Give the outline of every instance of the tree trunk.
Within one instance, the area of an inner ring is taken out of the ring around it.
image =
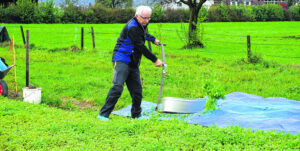
[[[200,10],[200,9],[195,8],[191,7],[190,6],[189,28],[189,43],[187,47],[191,47],[189,48],[195,47],[199,47],[203,48],[204,46],[203,44],[198,37],[198,33],[199,35],[197,28],[198,18],[198,14]]]

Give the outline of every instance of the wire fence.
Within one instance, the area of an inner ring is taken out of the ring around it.
[[[232,55],[246,53],[249,48],[255,51],[260,51],[264,56],[280,58],[300,59],[300,51],[299,46],[300,34],[291,36],[251,36],[251,48],[247,47],[247,35],[227,34],[212,33],[204,32],[204,37],[202,41],[206,47],[205,50],[200,53],[207,53],[225,55]],[[37,48],[58,48],[56,49],[76,46],[84,50],[93,48],[94,46],[98,49],[104,51],[112,51],[119,35],[120,35],[120,29],[118,28],[114,31],[97,28],[92,31],[91,27],[87,28],[79,27],[41,27],[24,25],[24,31],[29,30],[30,36],[29,40],[31,45]],[[184,45],[185,45],[186,39],[181,39],[178,34],[186,35],[187,31],[180,30],[173,28],[154,28],[150,31],[159,35],[155,36],[161,39],[160,40],[168,43],[168,49],[177,50],[181,50]],[[20,26],[12,25],[6,25],[10,35],[13,34],[17,45],[24,45]]]

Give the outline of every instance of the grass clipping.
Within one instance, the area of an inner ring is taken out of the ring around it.
[[[225,99],[225,93],[223,87],[219,84],[216,83],[216,81],[208,81],[210,82],[206,82],[203,87],[205,95],[207,96],[207,98],[204,110],[204,112],[202,113],[211,112],[214,110],[220,109],[219,108],[217,105],[217,100],[220,99]]]

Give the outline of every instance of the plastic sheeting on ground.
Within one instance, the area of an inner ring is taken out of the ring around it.
[[[274,97],[266,98],[250,94],[238,92],[234,92],[227,95],[225,100],[218,100],[219,109],[211,112],[212,113],[202,113],[204,108],[198,113],[190,114],[182,119],[191,124],[197,124],[205,126],[209,126],[216,125],[217,127],[240,126],[246,128],[251,128],[254,130],[271,130],[288,132],[294,134],[300,134],[300,101],[290,100],[283,98]],[[143,115],[147,118],[152,115],[155,109],[156,104],[151,102],[143,101],[142,103]],[[131,116],[130,108],[131,110],[131,105],[128,106],[118,111],[114,111],[113,114],[124,116]],[[195,100],[203,102],[203,106],[205,105],[206,99],[201,98]]]

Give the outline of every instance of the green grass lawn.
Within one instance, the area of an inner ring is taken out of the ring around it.
[[[299,148],[300,136],[285,135],[273,132],[253,132],[238,127],[219,129],[212,127],[207,128],[188,124],[177,120],[163,121],[153,119],[145,121],[137,121],[112,115],[113,121],[106,123],[100,122],[95,119],[99,109],[104,103],[108,91],[112,84],[112,67],[111,58],[113,48],[124,24],[97,24],[93,25],[83,24],[23,24],[24,30],[30,30],[30,85],[42,87],[42,103],[71,110],[67,111],[42,105],[32,105],[16,101],[9,100],[1,101],[0,139],[2,143],[0,149],[67,149],[99,148],[112,150],[140,148],[151,149],[171,150],[186,146],[183,150],[197,149],[201,150],[214,149],[278,149]],[[224,88],[225,94],[238,91],[266,97],[282,97],[295,100],[300,100],[300,28],[300,22],[254,22],[230,23],[204,23],[204,38],[205,49],[183,49],[184,42],[177,37],[183,34],[181,24],[149,24],[149,31],[165,44],[167,70],[162,97],[200,98],[204,97],[203,84],[209,81],[215,81]],[[159,91],[161,76],[161,68],[154,67],[153,63],[143,57],[140,69],[143,82],[143,100],[147,101],[156,102]],[[25,83],[25,52],[19,24],[0,24],[6,26],[10,36],[14,36],[16,44],[16,60],[18,88],[20,95]],[[251,35],[251,49],[262,61],[256,64],[249,64],[245,62],[247,55],[246,35]],[[131,99],[126,87],[116,106],[116,110],[131,104]],[[10,65],[12,61],[12,55],[8,46],[2,45],[0,49],[0,56],[5,58]],[[12,71],[4,79],[8,84],[11,96],[15,88],[13,82]],[[84,27],[84,51],[78,50],[73,46],[80,48],[81,27]],[[92,25],[95,31],[96,49],[92,48],[90,28]],[[161,58],[160,48],[152,45],[154,54]],[[83,111],[76,109],[82,107],[92,109]],[[175,144],[172,140],[178,140]]]
[[[1,98],[0,107],[0,149],[3,150],[296,150],[300,148],[300,135],[285,134],[272,131],[265,132],[263,131],[254,131],[236,126],[236,127],[225,128],[205,127],[185,123],[178,119],[162,120],[158,120],[158,114],[147,120],[137,120],[112,115],[112,120],[103,122],[95,118],[97,111],[88,110],[80,111],[70,111],[54,108],[50,108],[44,105],[35,105],[24,102],[10,100]]]

